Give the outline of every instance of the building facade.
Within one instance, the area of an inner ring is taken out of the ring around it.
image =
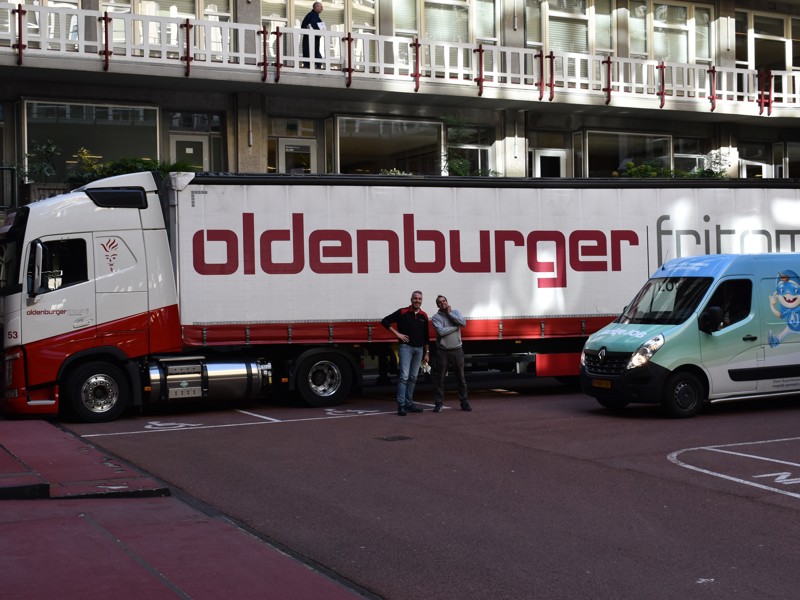
[[[681,172],[711,167],[734,177],[800,177],[800,1],[719,0],[712,2],[641,0],[334,0],[323,3],[323,30],[302,30],[299,25],[312,7],[311,0],[39,0],[27,3],[0,3],[0,165],[4,166],[3,205],[13,204],[9,177],[15,167],[24,173],[31,150],[48,143],[57,149],[49,179],[66,182],[82,154],[100,162],[131,157],[187,162],[203,170],[261,173],[394,173],[544,177],[615,177],[634,165],[655,164]],[[312,56],[303,56],[306,35]]]

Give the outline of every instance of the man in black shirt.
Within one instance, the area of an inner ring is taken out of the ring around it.
[[[323,10],[323,6],[321,2],[314,2],[312,9],[304,18],[301,24],[301,29],[325,30],[325,25],[321,18],[320,14]],[[302,55],[306,58],[310,56],[309,39],[310,35],[302,35]],[[320,47],[321,40],[321,36],[315,36],[315,58],[321,59],[322,55]],[[301,62],[301,68],[309,68],[309,62]],[[321,68],[322,64],[316,62],[316,68]]]
[[[399,355],[397,392],[398,416],[405,416],[408,412],[415,413],[424,411],[413,403],[414,388],[421,363],[427,364],[429,360],[429,345],[430,337],[428,315],[421,310],[422,298],[422,291],[413,291],[410,306],[399,309],[384,318],[381,322],[399,341]]]

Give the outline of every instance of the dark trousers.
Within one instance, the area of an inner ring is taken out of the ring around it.
[[[434,378],[435,389],[434,392],[434,399],[436,404],[442,404],[444,399],[444,385],[446,376],[450,371],[455,375],[457,383],[458,398],[461,403],[467,402],[468,398],[468,390],[465,377],[465,364],[463,348],[459,347],[454,349],[445,349],[437,348],[436,371]]]

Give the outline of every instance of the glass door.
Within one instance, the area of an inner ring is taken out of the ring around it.
[[[208,140],[205,136],[175,135],[170,135],[171,155],[171,161],[186,163],[197,167],[205,171],[209,171],[209,163]]]
[[[279,141],[279,151],[278,172],[282,173],[305,174],[317,173],[317,141],[312,139],[282,138]]]
[[[566,163],[567,151],[562,149],[536,149],[532,151],[533,161],[533,177],[566,177]]]

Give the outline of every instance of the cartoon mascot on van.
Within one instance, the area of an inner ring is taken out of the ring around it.
[[[779,273],[776,282],[776,290],[770,297],[770,308],[774,315],[785,321],[787,326],[781,333],[775,336],[772,331],[768,331],[768,342],[770,347],[777,347],[791,332],[800,333],[800,276],[793,271],[787,270]]]

